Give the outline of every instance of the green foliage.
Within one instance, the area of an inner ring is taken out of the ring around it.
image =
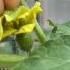
[[[12,55],[12,53],[10,57],[10,54],[0,54],[0,68],[1,66],[4,67],[9,67],[7,68],[11,67],[20,62],[24,59],[26,59],[24,57],[19,55],[20,56],[16,55]]]

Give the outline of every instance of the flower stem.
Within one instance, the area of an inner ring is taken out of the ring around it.
[[[47,38],[44,32],[36,20],[36,23],[35,32],[39,39],[41,43],[45,43],[47,40]]]

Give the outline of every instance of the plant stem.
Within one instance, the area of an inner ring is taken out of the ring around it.
[[[36,21],[35,32],[39,39],[41,43],[45,43],[47,40],[47,38],[44,32],[38,23],[36,19]]]

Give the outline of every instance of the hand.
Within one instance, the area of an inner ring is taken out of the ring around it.
[[[19,6],[20,2],[20,0],[4,0],[4,4],[6,9],[14,9]]]
[[[4,10],[4,5],[3,0],[0,0],[0,14],[2,14]]]

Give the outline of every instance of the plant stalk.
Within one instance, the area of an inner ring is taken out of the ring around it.
[[[47,38],[44,32],[37,21],[36,19],[36,23],[34,24],[36,24],[35,28],[35,32],[39,39],[41,43],[45,43],[47,40]]]

